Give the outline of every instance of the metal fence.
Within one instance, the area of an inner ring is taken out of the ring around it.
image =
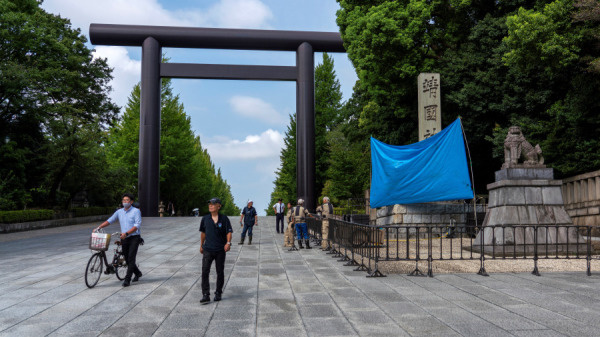
[[[362,270],[368,273],[367,277],[384,277],[377,265],[382,262],[411,261],[415,263],[415,269],[408,275],[415,276],[433,276],[432,267],[436,261],[454,261],[477,260],[481,264],[478,274],[488,276],[485,267],[485,260],[531,260],[533,264],[533,274],[539,276],[538,261],[542,259],[579,259],[587,261],[587,275],[591,275],[592,245],[591,226],[572,226],[524,225],[488,227],[483,231],[476,227],[473,235],[459,235],[452,240],[448,236],[452,227],[445,225],[397,225],[377,226],[354,223],[337,219],[329,219],[329,241],[332,249],[328,252],[349,266],[356,266],[355,270]],[[307,222],[311,237],[320,245],[322,220],[309,218]],[[425,274],[419,267],[419,263],[428,265]],[[567,239],[557,243],[559,236]],[[529,242],[526,244],[514,244],[514,242]]]

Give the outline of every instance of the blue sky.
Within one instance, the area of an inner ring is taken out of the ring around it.
[[[201,80],[174,79],[172,84],[191,119],[193,131],[200,135],[203,146],[207,148],[216,166],[220,168],[231,187],[237,206],[244,206],[248,199],[252,199],[259,213],[263,214],[272,191],[275,171],[280,165],[279,156],[288,122],[288,115],[295,112],[295,82]],[[335,13],[339,7],[335,0],[207,0],[203,1],[181,0],[45,0],[41,6],[47,11],[70,19],[74,27],[81,29],[82,33],[89,37],[89,23],[131,24],[172,26],[320,31],[339,31],[335,21]],[[291,52],[281,52],[201,50],[166,48],[162,51],[174,62],[228,64],[281,65],[295,65],[295,54]],[[91,46],[96,49],[95,56],[107,58],[109,65],[114,68],[111,97],[119,106],[124,106],[133,87],[140,79],[140,62],[141,48],[129,48],[109,46]],[[352,93],[352,88],[357,78],[350,62],[345,54],[334,54],[335,70],[341,84],[344,100],[348,99]],[[322,60],[322,55],[318,53],[314,55],[316,65]]]

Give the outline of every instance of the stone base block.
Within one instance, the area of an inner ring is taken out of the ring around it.
[[[510,180],[550,180],[554,179],[553,174],[553,168],[507,168],[495,172],[495,181]]]

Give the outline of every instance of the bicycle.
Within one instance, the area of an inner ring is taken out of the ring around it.
[[[127,264],[124,257],[120,240],[115,240],[115,248],[113,258],[111,264],[108,263],[105,250],[99,250],[91,256],[88,262],[85,273],[85,283],[88,288],[93,288],[98,282],[103,271],[104,266],[106,265],[106,269],[103,274],[116,274],[116,276],[120,281],[124,280],[127,272]],[[117,232],[110,236],[119,238],[121,233]],[[99,233],[104,233],[100,229]],[[107,244],[106,250],[108,250],[108,246]]]

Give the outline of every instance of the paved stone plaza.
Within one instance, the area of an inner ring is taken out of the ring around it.
[[[235,230],[232,250],[227,256],[223,301],[201,306],[199,236],[199,218],[145,218],[142,229],[146,245],[139,248],[138,261],[144,276],[139,281],[124,289],[114,275],[103,275],[96,288],[88,289],[84,281],[84,270],[91,253],[87,248],[89,233],[97,224],[82,225],[0,235],[0,336],[151,336],[502,336],[600,336],[600,272],[589,277],[584,273],[547,273],[540,277],[525,273],[491,274],[490,278],[472,274],[440,274],[432,278],[389,275],[384,278],[366,278],[366,272],[356,272],[318,249],[290,252],[282,247],[283,235],[275,233],[274,217],[260,217],[252,246],[238,246],[240,228],[236,217],[232,218]],[[215,278],[213,269],[211,284],[213,292]],[[119,226],[113,225],[108,230],[117,231]]]

